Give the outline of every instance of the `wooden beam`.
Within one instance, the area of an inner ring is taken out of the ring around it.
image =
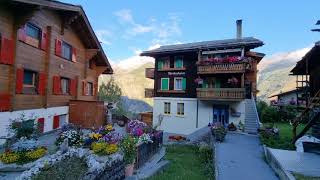
[[[51,26],[47,26],[47,35],[46,50],[44,66],[45,67],[44,71],[46,75],[45,94],[43,100],[43,104],[44,108],[47,108],[48,106],[48,101],[49,93],[50,89],[48,87],[49,81],[50,83],[49,74],[50,64],[51,44],[51,40],[52,28]]]
[[[90,61],[93,57],[97,55],[97,53],[101,50],[97,49],[86,49],[85,52],[85,59],[86,61]]]
[[[102,74],[108,67],[104,66],[97,66],[93,69],[96,71],[96,75],[98,76]]]
[[[16,64],[17,55],[17,51],[18,43],[17,33],[16,33],[19,28],[19,26],[18,24],[14,24],[13,27],[12,35],[12,39],[14,42],[14,48],[13,53],[14,63],[9,68],[9,85],[8,85],[10,96],[10,111],[13,111],[14,109],[15,95],[16,95],[15,91],[16,75],[16,70],[17,62]]]

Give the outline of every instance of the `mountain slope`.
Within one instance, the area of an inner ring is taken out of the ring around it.
[[[144,89],[147,88],[153,88],[153,80],[145,78],[145,68],[147,68],[154,67],[154,63],[148,62],[147,63],[137,67],[131,68],[122,68],[118,66],[115,66],[114,71],[114,75],[112,75],[117,83],[121,88],[124,96],[126,96],[131,99],[134,99],[141,100],[148,103],[148,104],[152,106],[153,104],[152,98],[145,98],[144,95]],[[99,82],[106,82],[110,79],[111,75],[104,75],[99,78]]]

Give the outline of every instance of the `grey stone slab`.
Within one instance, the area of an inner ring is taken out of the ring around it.
[[[272,154],[286,171],[294,172],[308,176],[320,177],[320,156],[316,154],[310,153],[300,153],[300,152],[284,150],[276,149],[269,148],[269,149]]]
[[[218,173],[218,180],[231,180],[235,179],[240,180],[274,180],[278,179],[275,174],[272,170],[264,160],[263,153],[263,148],[260,143],[258,136],[252,135],[247,135],[235,133],[228,133],[224,142],[216,144],[216,162]]]

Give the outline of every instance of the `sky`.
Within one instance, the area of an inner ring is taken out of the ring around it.
[[[243,19],[243,37],[255,37],[263,41],[265,45],[254,50],[264,53],[268,56],[279,53],[288,52],[312,46],[314,42],[320,40],[320,33],[312,32],[309,29],[316,28],[315,23],[320,17],[319,10],[320,4],[320,0],[310,0],[306,1],[298,0],[268,0],[264,1],[252,0],[204,0],[200,1],[188,0],[116,0],[59,0],[61,1],[79,5],[82,5],[110,61],[114,63],[126,62],[126,60],[135,59],[141,51],[151,49],[161,45],[192,42],[235,38],[236,34],[236,19]]]

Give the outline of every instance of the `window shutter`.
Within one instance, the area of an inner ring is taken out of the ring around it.
[[[57,39],[55,41],[55,55],[60,56],[62,56],[62,41]]]
[[[11,64],[9,65],[13,64],[14,50],[14,45],[13,40],[10,40],[6,38],[2,38],[1,41],[0,59],[0,63],[5,64]]]
[[[47,40],[48,36],[47,38],[47,33],[43,32],[45,31],[43,29],[41,35],[41,40],[40,47],[42,50],[47,51]]]
[[[45,119],[43,118],[39,118],[37,122],[38,126],[39,132],[43,133],[44,131],[44,125]]]
[[[186,78],[183,78],[182,81],[182,90],[186,90]]]
[[[16,94],[22,94],[23,88],[23,83],[24,73],[24,69],[22,68],[18,68],[20,69],[16,69]]]
[[[70,93],[72,96],[76,96],[77,90],[77,80],[76,79],[72,79],[68,82],[70,82]]]
[[[0,94],[0,112],[7,111],[11,110],[10,109],[10,94],[5,93],[1,93],[3,94]]]
[[[82,82],[83,85],[82,88],[83,86],[82,93],[84,96],[88,94],[87,91],[87,82],[85,81]]]
[[[59,128],[59,120],[60,120],[59,116],[54,116],[53,121],[53,129],[55,129]]]
[[[24,26],[19,29],[18,30],[18,40],[25,42],[26,40],[26,35],[25,26]]]
[[[158,63],[158,70],[164,69],[163,68],[164,63],[163,60],[159,60]]]
[[[169,79],[165,78],[166,79],[161,79],[161,90],[169,90]]]
[[[38,87],[37,87],[39,95],[45,95],[46,79],[46,74],[44,72],[40,72],[39,74],[39,78]]]
[[[56,95],[60,95],[61,93],[61,86],[60,77],[58,76],[54,76],[53,79],[53,94]]]
[[[94,83],[93,88],[93,96],[96,96],[97,94],[98,87],[98,83]]]
[[[77,55],[77,49],[73,47],[72,50],[72,62],[77,62],[77,57],[76,59]]]

